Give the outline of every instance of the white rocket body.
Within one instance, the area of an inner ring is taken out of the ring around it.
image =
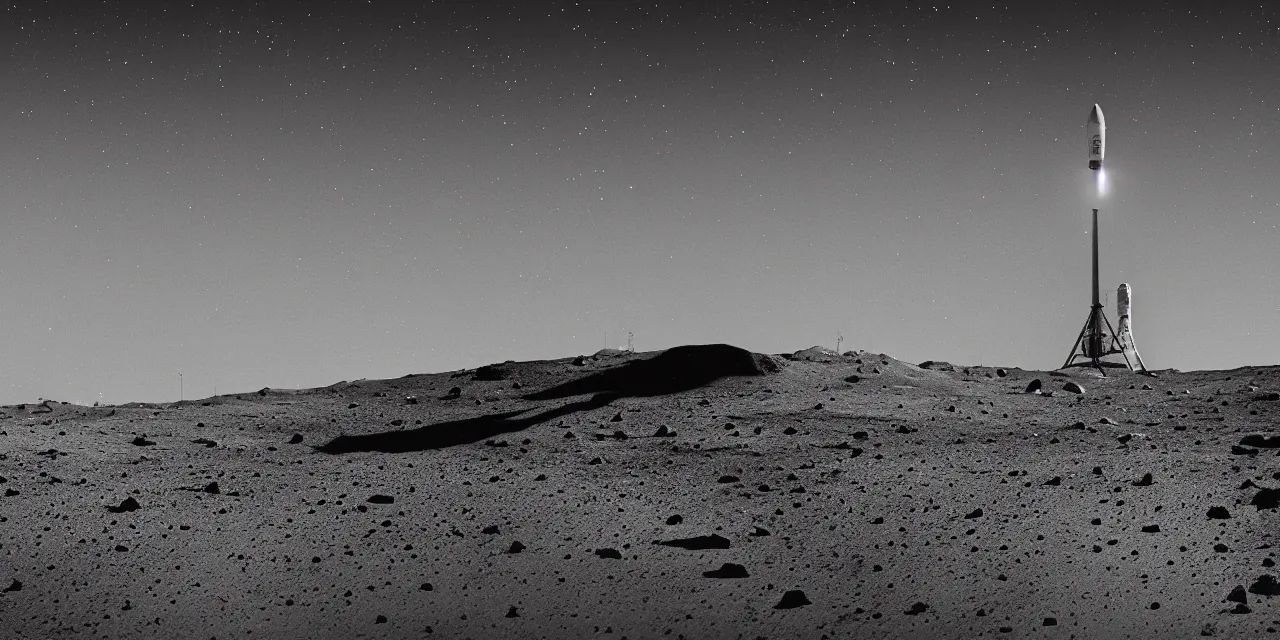
[[[1142,362],[1135,345],[1132,332],[1132,314],[1131,289],[1128,283],[1120,284],[1117,290],[1117,307],[1118,325],[1116,331],[1116,337],[1119,345],[1130,362],[1130,367],[1136,361],[1145,371],[1145,366]]]
[[[1087,126],[1088,150],[1088,167],[1092,170],[1098,170],[1102,169],[1105,152],[1105,135],[1106,129],[1104,116],[1099,105],[1095,104],[1089,115]]]

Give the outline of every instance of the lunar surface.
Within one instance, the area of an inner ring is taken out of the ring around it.
[[[784,355],[755,354],[729,345],[694,345],[647,353],[612,351],[559,360],[501,363],[462,371],[340,383],[310,390],[262,390],[176,403],[86,407],[49,401],[0,409],[0,638],[772,638],[1261,638],[1280,627],[1280,591],[1272,546],[1280,497],[1280,368],[1138,374],[1121,369],[1052,372],[900,361],[882,354],[811,349]]]

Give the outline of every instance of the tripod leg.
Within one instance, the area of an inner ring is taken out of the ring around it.
[[[1066,362],[1061,368],[1065,368],[1070,366],[1076,355],[1076,351],[1084,337],[1092,321],[1092,315],[1091,313],[1073,346]]]
[[[1111,345],[1109,350],[1113,350],[1118,346],[1119,350],[1126,361],[1128,367],[1132,372],[1133,368],[1133,363],[1129,360],[1124,343],[1120,340],[1105,314],[1100,311],[1103,319],[1107,326],[1108,330],[1111,334],[1112,338]],[[1137,353],[1135,347],[1135,357]]]

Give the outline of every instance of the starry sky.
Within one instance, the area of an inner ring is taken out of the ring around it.
[[[632,344],[641,351],[717,341],[772,354],[819,345],[882,352],[903,360],[1051,369],[1061,365],[1089,312],[1089,209],[1100,208],[1102,288],[1112,322],[1117,284],[1133,286],[1135,342],[1149,367],[1190,370],[1280,363],[1280,6],[1266,1],[1170,5],[1068,1],[1052,3],[704,2],[347,2],[71,3],[6,0],[0,7],[4,60],[0,115],[0,403],[157,401],[460,369],[499,361],[562,358]],[[1100,198],[1087,165],[1084,123],[1095,101],[1106,113],[1109,193]]]

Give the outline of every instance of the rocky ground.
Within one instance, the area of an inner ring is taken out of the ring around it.
[[[588,357],[493,365],[467,371],[340,383],[306,391],[265,390],[179,403],[86,407],[50,402],[0,408],[0,638],[687,638],[1260,637],[1280,627],[1272,533],[1278,530],[1280,367],[1139,375],[1124,370],[1048,372],[901,362],[882,354],[811,349],[783,356],[756,355],[727,345],[703,345],[652,353],[603,352]]]

